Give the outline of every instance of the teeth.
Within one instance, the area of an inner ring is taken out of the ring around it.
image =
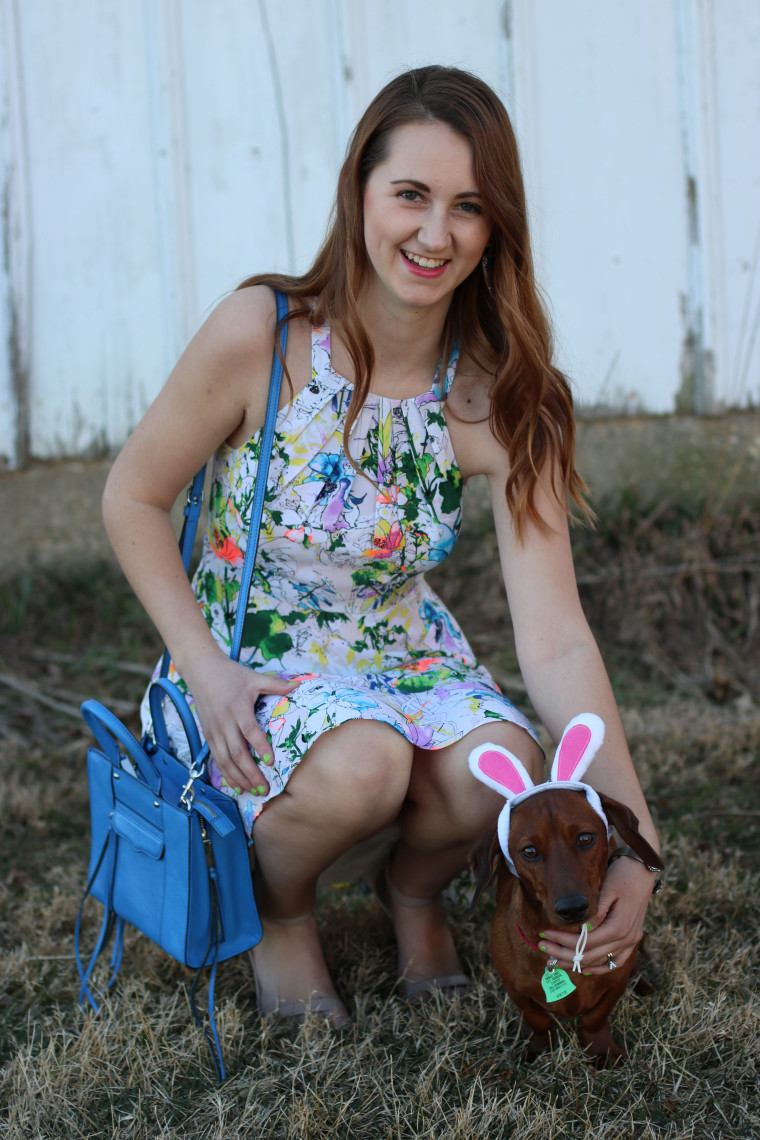
[[[403,251],[405,257],[422,268],[438,268],[444,265],[447,259],[438,259],[428,258],[405,251]]]

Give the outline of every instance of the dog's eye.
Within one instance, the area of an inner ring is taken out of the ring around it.
[[[528,845],[520,850],[520,855],[527,860],[535,860],[538,856],[538,851],[534,846]]]
[[[577,845],[581,850],[589,849],[594,843],[596,838],[594,833],[582,833],[578,836]]]

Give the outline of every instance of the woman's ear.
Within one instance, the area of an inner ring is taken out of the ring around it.
[[[551,781],[579,782],[590,764],[603,741],[605,733],[605,726],[601,718],[592,713],[584,713],[574,718],[566,727],[555,755],[550,777]]]

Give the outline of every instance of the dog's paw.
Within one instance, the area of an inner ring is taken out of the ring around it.
[[[610,1033],[608,1032],[592,1035],[581,1035],[581,1041],[585,1053],[596,1069],[612,1068],[623,1064],[627,1058],[625,1050],[619,1046]]]
[[[551,1032],[531,1032],[526,1044],[525,1051],[525,1058],[528,1063],[531,1063],[538,1059],[541,1055],[551,1050],[553,1044],[553,1040]]]

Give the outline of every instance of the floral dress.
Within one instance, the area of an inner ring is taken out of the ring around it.
[[[278,794],[319,734],[356,718],[386,722],[421,749],[443,749],[490,719],[512,721],[536,736],[525,716],[501,693],[486,669],[478,664],[461,629],[425,579],[424,572],[440,563],[452,550],[460,527],[462,485],[443,411],[443,401],[454,379],[458,356],[456,348],[442,379],[437,371],[432,388],[421,396],[398,400],[370,394],[353,429],[350,448],[361,474],[348,462],[341,437],[353,386],[331,368],[329,329],[312,330],[312,379],[278,415],[257,559],[244,628],[240,661],[263,673],[304,680],[289,696],[262,696],[256,703],[257,719],[273,745],[273,766],[265,769],[271,790],[263,796],[229,787],[211,760],[211,781],[236,799],[248,833],[266,802]],[[214,457],[209,506],[209,525],[193,587],[214,638],[228,653],[231,643],[261,438],[261,431],[238,449],[224,444]],[[167,722],[177,754],[187,759],[184,734],[167,700]],[[172,666],[169,674],[194,702],[186,686]],[[143,704],[144,727],[151,727],[147,699]]]

